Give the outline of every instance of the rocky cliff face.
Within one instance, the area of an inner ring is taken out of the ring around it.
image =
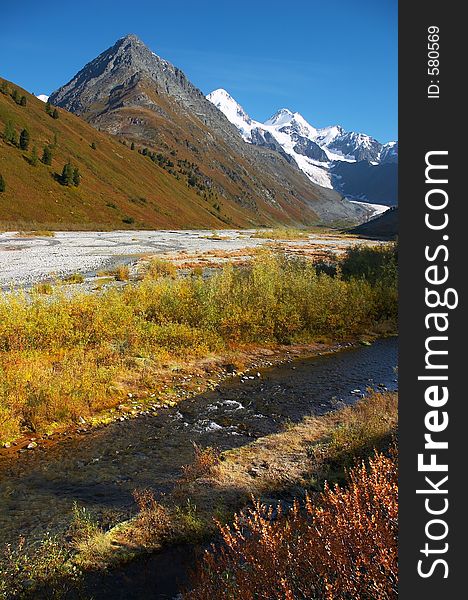
[[[88,64],[69,82],[51,95],[50,102],[77,114],[86,119],[97,128],[171,156],[180,171],[187,169],[194,173],[204,192],[208,189],[222,200],[216,203],[222,213],[224,203],[228,203],[243,214],[248,213],[251,224],[266,224],[274,222],[309,223],[319,220],[326,222],[345,219],[357,221],[365,217],[363,209],[345,201],[336,192],[313,185],[294,163],[271,147],[275,140],[265,139],[258,147],[245,143],[234,125],[192,84],[181,70],[155,54],[136,36],[129,34]],[[231,216],[230,224],[236,224]]]

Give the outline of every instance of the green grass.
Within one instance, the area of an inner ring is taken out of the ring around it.
[[[52,295],[9,293],[0,296],[0,440],[12,439],[23,429],[40,432],[52,423],[68,423],[116,405],[128,391],[153,390],[158,384],[158,368],[166,361],[221,353],[244,344],[286,344],[309,341],[325,336],[339,338],[361,334],[384,322],[396,327],[397,299],[396,276],[387,264],[395,259],[390,252],[381,268],[381,278],[373,276],[372,283],[364,277],[318,275],[312,263],[262,251],[247,267],[234,268],[230,263],[210,278],[194,277],[176,277],[165,263],[153,262],[141,281],[97,294],[79,293],[70,298],[59,291]]]

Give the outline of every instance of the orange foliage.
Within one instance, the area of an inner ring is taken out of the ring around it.
[[[397,522],[398,512],[397,463],[396,456],[388,457],[382,454],[376,454],[367,464],[361,463],[352,470],[346,487],[327,488],[313,503],[309,496],[303,508],[296,502],[289,513],[276,515],[274,510],[256,502],[254,508],[237,515],[232,526],[219,526],[223,540],[222,546],[206,552],[195,573],[193,588],[185,597],[195,600],[255,600],[260,599],[313,600],[388,600],[397,598]]]

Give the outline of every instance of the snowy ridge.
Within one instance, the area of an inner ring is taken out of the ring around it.
[[[258,145],[264,145],[274,149],[276,145],[297,163],[299,168],[316,184],[329,188],[334,188],[336,183],[330,171],[334,161],[358,162],[364,160],[374,164],[382,162],[396,162],[398,157],[398,142],[390,142],[384,145],[365,133],[347,132],[338,124],[322,128],[315,128],[299,113],[284,107],[263,123],[252,119],[238,102],[225,89],[217,89],[206,96],[237,128],[245,141]]]
[[[245,141],[259,145],[263,145],[271,147],[272,143],[277,143],[281,149],[293,159],[301,170],[316,184],[332,189],[331,176],[321,163],[325,164],[328,159],[326,155],[321,156],[322,160],[318,160],[297,152],[295,148],[302,137],[311,142],[317,131],[298,113],[293,113],[287,109],[282,109],[264,123],[252,119],[238,102],[224,89],[218,89],[207,95],[207,99],[211,101],[226,116],[230,122],[236,126]]]

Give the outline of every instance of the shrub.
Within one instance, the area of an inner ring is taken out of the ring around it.
[[[67,284],[79,284],[84,283],[85,279],[85,278],[82,273],[77,272],[64,277],[63,282]]]
[[[15,140],[17,136],[14,124],[11,120],[8,120],[5,125],[4,132],[3,136],[5,141],[14,145],[15,145]]]
[[[52,152],[49,146],[45,146],[43,149],[42,159],[43,164],[47,165],[51,165],[52,163]]]
[[[130,270],[128,266],[129,265],[119,265],[112,273],[117,281],[128,281],[130,277]]]
[[[178,483],[184,484],[192,482],[198,479],[208,477],[212,475],[213,471],[220,462],[220,451],[211,447],[201,448],[196,444],[194,442],[194,460],[190,464],[182,466],[182,476]]]
[[[144,266],[143,271],[143,275],[148,278],[155,279],[168,276],[175,277],[177,273],[177,270],[175,266],[172,262],[156,257],[152,257]]]
[[[66,186],[70,186],[74,185],[74,170],[70,162],[68,162],[64,165],[60,179],[61,184]]]
[[[79,571],[69,561],[70,555],[55,538],[48,535],[42,540],[26,548],[25,541],[22,537],[16,546],[6,545],[0,557],[0,597],[4,600],[12,600],[18,598],[25,600],[42,598],[53,599],[63,598],[75,586],[81,575]]]
[[[275,229],[263,230],[257,230],[251,237],[263,239],[284,240],[292,240],[301,239],[309,237],[306,231],[303,231],[299,229],[283,227],[273,228]]]
[[[23,129],[20,134],[19,143],[19,148],[23,150],[27,150],[29,146],[30,136],[29,132],[27,129]]]
[[[396,283],[397,259],[397,247],[395,243],[390,243],[380,246],[373,246],[369,247],[361,246],[356,246],[349,249],[346,254],[341,266],[343,275],[345,279],[356,278],[363,278],[373,284],[383,280],[388,283]]]
[[[369,599],[389,600],[397,598],[397,547],[398,519],[397,497],[398,483],[396,458],[377,453],[367,465],[363,462],[351,471],[348,485],[343,488],[326,486],[324,493],[314,501],[309,496],[303,508],[296,501],[291,511],[284,516],[278,507],[278,516],[273,520],[273,509],[256,501],[253,508],[237,515],[232,526],[219,526],[223,544],[206,552],[197,569],[192,591],[183,596],[191,600],[211,600],[218,597],[227,600],[246,600],[283,598],[293,600],[358,600]]]
[[[39,282],[32,287],[32,291],[39,294],[51,295],[53,292],[53,287],[51,283],[47,282]]]
[[[33,146],[31,154],[30,162],[31,166],[37,166],[38,162],[37,147],[35,146]]]
[[[144,546],[151,547],[160,543],[172,534],[172,520],[168,510],[156,501],[153,494],[150,490],[136,490],[133,495],[138,507],[138,514],[135,520],[132,530],[132,537],[140,544]]]
[[[5,180],[1,174],[0,175],[0,193],[5,192],[6,188],[6,184]]]
[[[73,170],[72,181],[74,186],[77,187],[80,185],[81,181],[81,175],[78,167],[75,167]]]
[[[151,364],[169,356],[186,358],[220,351],[238,344],[288,343],[310,341],[324,335],[337,338],[361,333],[390,318],[393,323],[396,316],[396,280],[378,275],[374,285],[364,278],[318,275],[313,264],[305,261],[262,252],[246,267],[235,268],[229,264],[210,277],[175,277],[176,269],[173,264],[158,259],[152,260],[142,281],[98,294],[78,293],[71,297],[58,293],[46,298],[38,294],[0,293],[0,405],[12,419],[36,431],[54,421],[65,422],[113,405],[119,400],[114,389],[122,389],[121,381],[133,381],[141,376],[140,368],[132,359],[136,356],[146,356]],[[74,274],[64,279],[68,283],[83,283],[83,274]],[[5,436],[0,421],[0,441]]]

